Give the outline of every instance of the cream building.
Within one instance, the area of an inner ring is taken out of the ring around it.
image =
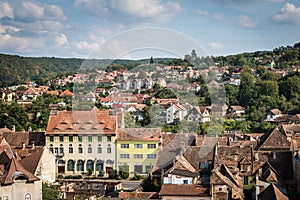
[[[55,112],[50,115],[48,125],[46,131],[46,145],[56,156],[57,174],[72,175],[79,175],[91,171],[93,175],[97,175],[99,171],[103,170],[104,172],[108,173],[110,169],[115,169],[115,154],[116,120],[116,116],[109,110],[103,110],[101,111],[95,107],[90,111],[59,111]]]

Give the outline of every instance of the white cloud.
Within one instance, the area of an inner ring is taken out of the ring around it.
[[[57,45],[61,47],[62,46],[67,46],[68,44],[68,40],[65,34],[62,33],[60,34],[55,37],[55,41]]]
[[[7,2],[2,2],[4,3],[0,3],[0,19],[3,17],[7,17],[12,18],[14,17],[13,13],[13,9],[11,7]]]
[[[171,18],[175,14],[183,10],[180,4],[176,2],[169,1],[164,3],[159,0],[112,0],[108,1],[100,0],[75,0],[74,5],[95,16],[104,16],[108,17],[112,20],[119,21],[117,22],[124,21],[132,19],[136,22],[143,20],[147,20],[151,19],[159,22],[163,22]]]
[[[294,24],[300,24],[300,7],[296,7],[294,4],[290,3],[286,3],[281,7],[280,12],[273,16],[272,15],[272,20],[279,23]]]
[[[259,24],[257,24],[259,23],[255,21],[249,17],[245,15],[240,15],[238,20],[237,24],[242,27],[252,29],[257,28]]]
[[[219,21],[224,20],[225,16],[221,13],[217,13],[213,15],[214,19],[219,20]]]
[[[209,14],[208,11],[196,10],[196,14],[203,16],[207,16]]]
[[[220,51],[224,50],[224,46],[220,43],[216,42],[211,42],[206,45],[212,50],[216,51]]]

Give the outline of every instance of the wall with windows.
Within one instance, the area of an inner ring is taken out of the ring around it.
[[[0,196],[2,200],[41,200],[42,198],[42,182],[40,181],[36,181],[32,183],[27,183],[23,181],[17,181],[11,185],[3,186],[0,187]]]
[[[118,141],[116,142],[117,152],[117,167],[118,169],[125,165],[129,167],[128,168],[130,176],[132,176],[136,173],[137,174],[147,174],[151,169],[155,161],[158,150],[159,145],[159,141]]]
[[[75,135],[47,135],[46,140],[46,144],[48,147],[56,156],[57,173],[69,175],[87,173],[91,169],[93,175],[98,175],[99,171],[107,172],[111,169],[115,169],[116,164],[115,159],[116,152],[115,151],[115,135],[94,134],[96,133],[91,134],[85,133],[83,134]]]

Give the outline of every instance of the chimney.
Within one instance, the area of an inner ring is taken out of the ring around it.
[[[183,140],[181,143],[181,154],[183,154],[185,150],[185,142]]]
[[[35,141],[31,141],[32,149],[36,148],[35,147]]]
[[[15,125],[12,125],[12,132],[15,132]]]
[[[32,127],[30,126],[29,125],[28,132],[32,132]]]
[[[25,142],[22,142],[22,150],[25,150],[26,144],[25,146]]]
[[[273,152],[273,158],[275,161],[276,157],[276,152]]]

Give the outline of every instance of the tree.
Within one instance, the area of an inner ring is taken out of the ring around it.
[[[239,91],[238,98],[240,105],[246,107],[250,105],[252,100],[255,87],[254,80],[255,82],[255,80],[254,76],[250,73],[246,72],[244,72],[241,77],[241,83],[239,87]]]
[[[151,57],[149,63],[152,64],[154,63],[154,61],[153,57]]]
[[[60,199],[59,196],[59,192],[55,187],[51,186],[46,183],[43,183],[42,186],[42,199],[45,200],[55,200]]]
[[[157,186],[153,184],[153,183],[150,176],[147,177],[147,178],[142,181],[141,186],[143,188],[143,192],[156,192],[160,191],[160,187]]]

